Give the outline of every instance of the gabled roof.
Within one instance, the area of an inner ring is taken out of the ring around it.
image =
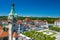
[[[4,32],[2,31],[2,27],[0,25],[0,37],[5,37],[9,36],[8,33],[9,32]]]
[[[0,37],[8,37],[8,35],[9,37],[8,32],[2,32],[1,34],[0,32]]]
[[[24,21],[29,22],[30,22],[30,18],[25,18]]]
[[[60,22],[60,19],[59,19],[57,20],[56,21],[56,22]]]
[[[22,20],[18,20],[17,23],[17,24],[21,24],[22,22]]]
[[[13,37],[17,37],[18,35],[15,31],[13,34]]]

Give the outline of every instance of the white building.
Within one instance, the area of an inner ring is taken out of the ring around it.
[[[46,20],[42,21],[43,20],[39,20],[35,22],[36,27],[37,26],[44,27],[48,28],[48,22]]]
[[[54,26],[60,27],[60,19],[59,19],[54,22]]]

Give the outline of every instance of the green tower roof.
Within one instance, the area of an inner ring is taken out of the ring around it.
[[[14,4],[13,2],[11,11],[9,15],[11,15],[15,17],[17,16],[17,15],[14,8]]]

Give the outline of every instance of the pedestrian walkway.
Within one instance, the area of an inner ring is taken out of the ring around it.
[[[56,40],[60,40],[60,32],[56,32],[58,33],[54,36],[56,36]]]

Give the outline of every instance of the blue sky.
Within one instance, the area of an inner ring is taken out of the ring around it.
[[[15,10],[18,15],[25,16],[45,16],[48,17],[46,16],[56,17],[60,17],[60,0],[14,0],[15,6]],[[3,16],[4,14],[4,16],[9,14],[10,10],[11,10],[11,6],[12,0],[0,0],[0,15]]]

